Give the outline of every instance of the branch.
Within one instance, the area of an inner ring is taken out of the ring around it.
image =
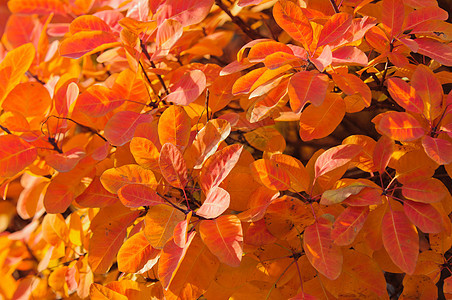
[[[97,131],[90,127],[84,125],[70,118],[66,117],[61,117],[53,115],[49,116],[48,118],[54,117],[52,118],[63,119],[64,119],[72,122],[83,128],[84,128],[90,132],[91,132],[99,137],[103,140],[107,142],[108,142],[107,139],[97,132]]]
[[[335,2],[335,0],[330,0],[331,5],[332,5],[335,12],[335,13],[339,13],[340,12],[338,7]]]
[[[237,16],[233,16],[229,9],[226,5],[222,3],[222,0],[215,0],[215,4],[222,10],[231,18],[232,22],[236,24],[242,31],[244,33],[252,40],[264,38],[264,37],[255,31],[249,28],[246,24],[241,18]]]
[[[140,40],[140,45],[142,50],[146,57],[149,61],[152,67],[152,68],[156,69],[156,65],[155,64],[151,59],[150,55],[147,50],[146,47],[141,39]],[[167,96],[169,94],[168,89],[161,75],[157,74],[156,75],[164,90]],[[147,75],[144,69],[142,65],[141,66],[143,69],[143,71],[147,77]],[[146,79],[150,80],[149,79],[149,78]]]
[[[0,129],[1,129],[7,133],[8,134],[12,134],[10,130],[7,128],[1,125],[0,124]]]

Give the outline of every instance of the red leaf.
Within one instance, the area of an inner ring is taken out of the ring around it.
[[[320,218],[313,224],[307,227],[304,232],[303,243],[303,248],[308,259],[314,268],[329,279],[334,281],[341,273],[342,269],[343,257],[340,249],[333,242],[331,235],[331,227],[326,219]]]
[[[94,85],[90,87],[78,97],[76,104],[76,108],[87,115],[93,117],[101,117],[120,106],[126,101],[112,90],[103,86],[98,85]]]
[[[224,264],[234,267],[238,267],[241,262],[243,250],[243,235],[241,223],[237,216],[233,215],[225,215],[213,220],[202,220],[199,228],[202,240],[213,254]]]
[[[175,84],[170,87],[170,93],[165,100],[180,105],[188,105],[197,99],[201,95],[204,90],[206,86],[206,77],[201,70],[191,70],[183,75]]]
[[[440,180],[434,178],[430,178],[420,181],[412,181],[404,184],[402,188],[402,193],[405,198],[418,202],[427,203],[432,203],[439,202],[445,197],[449,194],[448,190]]]
[[[432,121],[439,116],[440,116],[443,110],[442,106],[443,92],[441,84],[433,72],[428,66],[420,64],[416,68],[411,78],[411,84],[422,99],[424,103],[424,113],[427,119]],[[452,47],[450,49],[445,51],[451,51]]]
[[[434,161],[440,165],[446,165],[452,163],[452,143],[447,140],[439,138],[433,138],[427,135],[422,138],[422,144],[427,155]]]
[[[201,171],[200,180],[200,184],[204,192],[206,192],[213,188],[218,186],[227,176],[239,160],[240,155],[243,149],[242,145],[234,144],[236,145],[231,145],[224,148],[214,154],[205,162],[203,167]]]
[[[154,190],[147,186],[140,184],[128,184],[121,187],[118,191],[118,196],[123,205],[127,207],[134,208],[138,208],[144,206],[152,206],[165,203],[164,201]]]
[[[362,228],[367,217],[369,213],[369,209],[365,206],[359,207],[352,207],[352,206],[345,209],[338,217],[334,222],[332,231],[331,236],[335,244],[341,246],[345,246],[351,244],[354,240]]]
[[[384,216],[382,222],[382,237],[384,246],[389,255],[392,260],[400,269],[408,274],[413,274],[415,269],[419,252],[419,239],[417,231],[414,225],[413,225],[402,211],[396,211],[388,210]]]
[[[394,141],[386,136],[382,136],[378,141],[375,147],[373,154],[373,163],[374,165],[377,169],[380,174],[383,174],[390,161],[392,155],[394,151]]]
[[[173,186],[177,188],[184,189],[188,181],[187,169],[185,161],[179,149],[174,145],[170,143],[165,143],[162,147],[160,154],[159,163],[160,169],[164,178]]]
[[[101,182],[99,177],[96,176],[86,190],[79,196],[75,200],[80,206],[85,207],[103,207],[111,205],[117,202],[118,198],[113,194],[107,191],[103,186]]]
[[[352,23],[352,16],[347,13],[337,13],[328,19],[320,33],[319,40],[316,47],[320,47],[324,45],[329,44],[335,41],[344,35],[345,33],[350,27]]]
[[[63,153],[56,153],[48,155],[45,158],[47,164],[52,167],[59,172],[67,172],[73,169],[81,159],[85,157],[86,154],[81,147],[77,147]]]
[[[0,137],[0,177],[12,177],[17,173],[21,171],[29,165],[35,160],[37,156],[37,149],[22,139],[16,136],[12,135],[4,135]]]
[[[405,200],[404,203],[404,211],[409,220],[415,225],[422,231],[426,233],[440,233],[444,229],[442,221],[442,216],[431,204],[421,203],[413,201]]]
[[[329,79],[325,74],[321,74],[315,71],[302,71],[297,73],[292,76],[289,82],[288,91],[290,99],[290,105],[293,112],[298,113],[302,110],[306,103],[311,102],[315,106],[320,106],[323,102],[326,96],[327,90],[329,83]]]
[[[158,275],[163,287],[163,288],[167,289],[173,279],[175,274],[179,267],[197,231],[193,231],[188,237],[187,242],[183,248],[180,247],[174,243],[174,239],[169,240],[165,245],[162,251],[159,262],[158,267]]]
[[[424,110],[424,104],[421,98],[418,94],[414,88],[404,81],[402,79],[393,77],[394,78],[389,78],[386,82],[389,92],[392,98],[402,107],[406,110],[415,113],[422,114]]]
[[[324,46],[323,50],[320,54],[320,55],[314,58],[311,58],[311,61],[320,72],[323,72],[331,63],[332,65],[332,53],[331,48],[329,45],[325,45],[327,46]]]
[[[358,145],[349,144],[347,145],[340,145],[329,149],[320,155],[317,159],[315,163],[315,178],[317,178],[328,172],[340,167],[348,163],[357,155],[362,151],[362,147]]]
[[[280,27],[285,31],[294,39],[300,42],[306,50],[310,51],[309,50],[313,40],[313,31],[312,27],[307,18],[303,13],[302,9],[296,4],[292,2],[288,1],[278,1],[273,8],[273,15],[275,20]]]
[[[395,140],[403,141],[404,142],[413,141],[422,137],[425,133],[425,129],[421,125],[418,120],[409,114],[404,112],[396,112],[392,111],[384,114],[380,120],[377,126],[379,131],[380,131],[389,137]]]
[[[207,197],[200,208],[196,212],[196,214],[202,217],[207,218],[215,218],[219,216],[229,207],[230,201],[230,197],[229,193],[225,190],[219,187],[214,187],[209,190]]]
[[[61,56],[76,59],[81,57],[87,54],[96,52],[119,45],[119,42],[117,42],[117,38],[111,33],[100,31],[81,31],[67,38],[60,43],[59,51]]]
[[[390,32],[389,39],[391,40],[399,34],[402,30],[403,23],[405,18],[404,17],[404,13],[405,9],[402,1],[396,0],[383,0],[382,5],[382,23],[388,27],[391,31]]]
[[[133,137],[136,128],[139,124],[144,123],[150,123],[153,119],[151,115],[147,114],[141,114],[136,112],[128,111],[120,111],[113,116],[107,123],[104,130],[104,134],[107,140],[113,145],[117,146],[121,146],[130,141]]]
[[[159,8],[157,20],[160,25],[164,19],[171,19],[179,21],[184,27],[201,22],[205,18],[209,12],[215,0],[188,0],[184,1],[174,0],[168,0]]]
[[[367,66],[368,64],[368,58],[364,52],[356,47],[352,46],[344,46],[332,52],[332,66],[346,65],[350,65]]]
[[[426,7],[413,11],[408,15],[404,29],[405,30],[412,28],[424,22],[431,20],[441,20],[446,21],[448,18],[448,12],[442,9],[437,6],[429,6],[431,7]]]

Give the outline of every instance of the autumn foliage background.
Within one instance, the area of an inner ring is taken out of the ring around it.
[[[452,2],[429,0],[323,0],[273,1],[251,0],[11,0],[0,4],[0,192],[0,299],[86,299],[374,299],[425,299],[452,298],[452,223],[452,179],[452,27],[449,14]]]

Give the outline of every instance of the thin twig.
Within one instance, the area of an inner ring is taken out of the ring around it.
[[[335,2],[335,0],[330,0],[331,5],[332,5],[335,12],[335,13],[339,13],[340,12],[338,7]]]

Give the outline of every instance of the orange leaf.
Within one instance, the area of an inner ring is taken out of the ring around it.
[[[417,231],[414,225],[409,220],[402,211],[396,211],[388,210],[384,216],[381,224],[383,244],[391,259],[400,269],[408,274],[413,274],[415,269],[419,252],[419,239]]]
[[[430,6],[426,7],[412,11],[407,17],[406,23],[403,30],[406,30],[412,28],[424,22],[435,20],[441,20],[446,21],[448,18],[448,13],[444,10],[437,6]]]
[[[69,27],[69,32],[73,35],[79,32],[84,31],[95,31],[112,32],[112,31],[109,25],[99,17],[92,15],[83,15],[78,17],[72,21]]]
[[[61,56],[70,58],[77,59],[87,54],[93,53],[97,52],[120,45],[116,37],[111,33],[97,30],[95,31],[82,31],[75,34],[67,38],[60,43],[59,51]]]
[[[93,228],[93,224],[95,224],[94,219],[91,225],[93,231],[93,235],[90,240],[88,254],[88,261],[93,272],[98,273],[106,273],[113,263],[119,250],[122,245],[127,233],[127,227],[138,217],[139,213],[130,211],[123,214],[121,214],[107,220],[100,220],[101,216],[100,213],[96,216],[101,223],[97,226]]]
[[[433,203],[441,201],[445,197],[449,194],[448,190],[441,181],[435,178],[430,178],[425,180],[419,181],[412,181],[404,184],[402,188],[402,193],[405,198],[418,202],[427,203]]]
[[[69,235],[69,231],[64,219],[61,214],[46,214],[42,222],[42,229],[43,237],[50,245],[55,246],[61,242],[67,243]]]
[[[188,105],[197,99],[201,95],[204,90],[206,86],[206,77],[201,70],[191,70],[178,79],[170,88],[170,93],[165,100],[169,102],[172,102],[178,105]]]
[[[442,106],[443,92],[441,84],[439,80],[435,76],[432,70],[428,67],[424,65],[420,64],[415,70],[411,78],[411,84],[422,99],[424,103],[424,113],[427,118],[432,121],[436,118],[441,114],[443,110]]]
[[[450,67],[452,66],[452,48],[450,45],[442,43],[436,40],[428,38],[416,38],[416,42],[419,46],[418,53],[425,55],[433,59],[439,63],[444,65]]]
[[[270,127],[258,127],[258,128],[250,132],[245,133],[244,136],[247,142],[252,146],[262,151],[266,151],[272,153],[276,152],[277,153],[283,152],[286,146],[285,138],[279,131],[274,128]]]
[[[337,13],[330,17],[327,21],[324,26],[320,34],[317,46],[318,47],[331,43],[342,37],[352,24],[352,20],[353,20],[352,16],[346,13]]]
[[[225,190],[219,187],[215,187],[210,189],[205,200],[200,208],[196,212],[196,214],[205,218],[215,218],[219,216],[229,207],[230,201],[230,197],[229,193]]]
[[[173,0],[168,0],[163,5],[159,7],[158,22],[161,23],[162,19],[171,19],[179,21],[183,26],[187,26],[201,22],[205,18],[209,12],[215,0],[189,0],[185,1]]]
[[[29,165],[35,160],[37,156],[37,152],[36,148],[29,144],[29,143],[18,137],[13,135],[4,135],[0,137],[0,177],[12,177],[17,173],[21,171]]]
[[[321,154],[317,159],[315,163],[315,178],[317,178],[348,163],[357,155],[362,151],[362,147],[358,145],[349,144],[347,145],[340,145],[329,149]]]
[[[339,248],[333,243],[333,239],[331,237],[331,227],[326,219],[320,218],[314,224],[307,227],[304,232],[303,243],[303,248],[308,259],[314,268],[329,279],[334,280],[339,277],[342,271],[343,256]]]
[[[441,214],[430,204],[422,203],[406,200],[404,202],[404,211],[409,220],[415,225],[422,231],[426,233],[439,233],[444,230]]]
[[[166,243],[173,237],[174,229],[178,223],[185,219],[185,215],[180,211],[167,204],[159,204],[149,208],[148,212],[145,218],[145,227],[144,231],[145,235],[151,246],[157,249],[163,249]]]
[[[53,153],[45,157],[46,163],[57,171],[60,172],[67,172],[73,169],[77,164],[80,160],[84,158],[86,154],[82,148],[77,147],[63,153]]]
[[[434,161],[440,165],[446,165],[452,163],[452,143],[447,140],[439,138],[433,138],[427,135],[422,138],[422,144],[427,155]]]
[[[142,273],[141,269],[145,268],[148,270],[152,268],[157,262],[161,251],[153,248],[146,239],[143,230],[128,239],[121,247],[119,251],[117,256],[118,266],[119,271],[129,273]]]
[[[107,140],[113,145],[117,146],[121,146],[130,141],[133,137],[136,128],[139,124],[144,123],[150,123],[153,119],[151,115],[145,114],[141,114],[136,112],[128,111],[120,111],[113,116],[106,124],[104,130],[104,134]]]
[[[356,75],[347,73],[348,74],[331,74],[334,81],[343,92],[348,95],[353,95],[357,93],[361,95],[367,108],[371,105],[372,98],[372,94],[370,88],[358,77]]]
[[[48,90],[42,85],[36,82],[25,82],[17,85],[7,96],[4,101],[2,105],[3,109],[7,111],[17,111],[21,113],[24,117],[29,117],[40,116],[44,114],[48,109],[51,104],[51,99]]]
[[[169,240],[165,245],[163,249],[159,260],[158,269],[158,275],[163,287],[163,288],[167,289],[171,283],[176,273],[179,268],[184,257],[194,237],[195,237],[196,231],[194,231],[188,236],[187,242],[183,248],[175,244],[173,239]]]
[[[132,154],[135,160],[138,164],[144,168],[152,169],[155,170],[159,170],[159,150],[152,141],[146,138],[142,137],[133,137],[130,143],[129,147]]]
[[[258,221],[262,219],[265,213],[267,208],[273,200],[274,201],[278,196],[279,198],[280,193],[262,186],[261,186],[253,192],[249,199],[248,206],[247,210],[237,215],[241,221],[248,222],[254,222]]]
[[[378,141],[373,152],[373,162],[376,167],[377,167],[377,171],[381,174],[383,174],[390,161],[392,154],[393,154],[395,145],[393,140],[385,136],[382,136]]]
[[[168,288],[169,297],[167,293],[167,299],[182,299],[188,294],[191,299],[198,299],[208,288],[214,279],[220,264],[218,260],[209,250],[199,237],[200,236],[196,236],[191,243],[172,281]]]
[[[282,43],[275,41],[264,41],[252,46],[247,57],[250,62],[261,62],[265,60],[267,56],[268,56],[275,53],[281,52],[293,55],[293,51],[286,45]]]
[[[377,129],[387,136],[395,140],[403,141],[404,142],[413,141],[422,137],[425,133],[425,129],[421,125],[418,120],[409,114],[404,112],[399,112],[391,111],[383,114],[377,125]]]
[[[304,14],[301,8],[296,4],[292,2],[288,1],[278,1],[273,8],[273,15],[275,20],[280,27],[285,31],[294,39],[302,44],[305,49],[309,51],[311,45],[313,40],[313,30],[311,25],[308,19]]]
[[[310,181],[310,176],[306,169],[300,161],[293,157],[289,155],[281,154],[274,154],[271,156],[271,160],[277,163],[281,167],[282,167],[287,174],[290,178],[290,184],[291,188],[297,192],[306,191],[309,189]]]
[[[79,196],[75,200],[80,206],[85,207],[103,207],[108,206],[115,203],[118,199],[115,195],[107,191],[103,186],[98,176],[96,176],[86,190]]]
[[[243,247],[243,235],[241,223],[237,216],[233,215],[225,215],[213,220],[205,220],[201,221],[199,229],[203,241],[214,255],[217,256],[220,261],[225,264],[234,267],[238,267],[242,259]]]
[[[144,206],[152,206],[165,203],[163,199],[152,189],[146,185],[138,184],[128,184],[121,187],[118,191],[118,196],[123,205],[127,207],[134,208],[138,208]]]
[[[359,207],[354,207],[350,206],[345,209],[338,217],[334,222],[332,231],[331,236],[335,244],[339,246],[345,246],[351,244],[355,239],[359,232],[362,228],[367,217],[369,213],[369,209],[365,206]]]
[[[241,153],[243,149],[242,145],[234,144],[236,145],[231,145],[224,148],[212,155],[204,164],[203,168],[202,168],[199,182],[204,192],[206,192],[213,188],[218,186],[228,175],[234,167],[238,161]]]
[[[231,125],[227,120],[219,119],[215,119],[207,122],[207,123],[197,134],[193,142],[187,149],[184,155],[187,161],[188,167],[192,167],[195,169],[200,169],[207,158],[208,159],[217,150],[220,143],[229,136],[231,129]]]
[[[281,190],[281,191],[290,189],[291,185],[289,176],[284,169],[282,165],[281,166],[276,162],[266,159],[260,159],[253,162],[250,166],[250,168],[254,178],[268,188],[274,190]]]
[[[292,76],[289,82],[288,90],[290,101],[290,105],[293,112],[298,113],[303,109],[306,103],[310,102],[317,107],[321,105],[325,99],[329,82],[328,76],[319,73],[315,71],[301,71]]]
[[[188,115],[182,107],[174,105],[167,108],[160,117],[158,125],[158,131],[160,142],[162,145],[166,143],[170,143],[178,147],[182,151],[184,150],[188,143],[190,135],[190,130],[191,126],[190,119]]]
[[[392,98],[401,106],[406,110],[415,113],[422,114],[424,110],[424,105],[421,98],[418,94],[414,88],[404,81],[402,79],[393,77],[394,78],[389,78],[386,82],[389,92]]]
[[[93,117],[101,117],[105,115],[109,112],[122,105],[126,101],[120,97],[112,90],[106,87],[99,85],[92,85],[77,98],[76,108],[87,115]]]
[[[263,67],[248,72],[235,81],[235,82],[232,88],[232,95],[245,94],[249,92],[250,92],[251,88],[253,85],[264,73],[268,69],[264,67]]]
[[[326,97],[322,105],[316,107],[312,105],[306,108],[302,113],[300,119],[300,136],[303,141],[308,141],[325,137],[332,133],[340,123],[345,115],[345,105],[344,101],[339,94],[335,94],[329,93]]]
[[[104,171],[100,178],[100,180],[107,191],[116,194],[121,187],[128,184],[139,183],[150,187],[151,188],[157,188],[157,182],[153,172],[134,164],[130,165],[124,165],[118,168],[112,168]]]
[[[388,27],[390,31],[389,39],[391,40],[399,34],[402,30],[403,23],[405,18],[404,19],[404,14],[405,8],[402,1],[394,0],[383,0],[382,5],[382,23]]]
[[[35,0],[31,1],[27,0],[12,0],[8,2],[8,6],[9,10],[13,13],[24,14],[33,14],[48,15],[54,13],[62,15],[66,15],[66,8],[63,2],[56,0]]]
[[[89,295],[90,299],[94,299],[95,300],[100,299],[123,300],[127,300],[128,298],[124,295],[121,294],[106,287],[101,285],[102,284],[92,283],[89,289]]]
[[[20,83],[21,78],[30,67],[35,57],[35,48],[31,43],[27,43],[18,47],[7,53],[0,64],[0,105],[6,96],[16,85]]]
[[[170,143],[165,143],[162,147],[160,154],[159,163],[161,173],[166,180],[173,186],[177,188],[184,189],[188,181],[187,176],[187,169],[185,161],[179,149],[174,145]]]

